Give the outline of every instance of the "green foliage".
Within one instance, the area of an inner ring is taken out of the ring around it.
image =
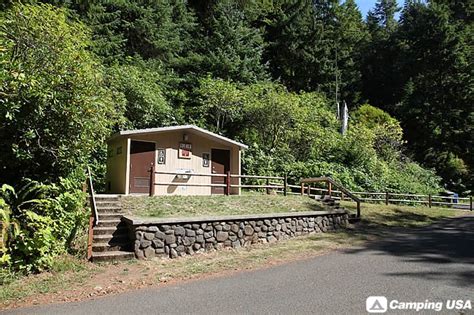
[[[363,128],[370,129],[374,134],[373,146],[380,157],[387,161],[393,161],[399,159],[403,143],[403,131],[398,121],[385,112],[380,109],[367,104],[364,104],[351,114],[352,115],[356,128]]]
[[[0,161],[4,181],[15,182],[20,178],[29,176],[38,179],[55,181],[61,176],[67,176],[70,171],[84,164],[90,155],[109,132],[116,115],[113,97],[103,86],[101,66],[88,50],[90,42],[87,29],[81,24],[68,21],[66,12],[62,9],[56,9],[49,5],[25,5],[17,4],[0,16],[0,148]]]
[[[273,10],[261,19],[266,26],[266,39],[268,46],[265,52],[265,60],[268,60],[273,77],[280,79],[285,86],[294,91],[315,91],[324,92],[329,99],[334,99],[338,95],[350,102],[358,100],[358,87],[360,79],[360,73],[358,65],[359,55],[359,49],[363,44],[367,36],[362,17],[353,0],[345,1],[341,4],[337,1],[319,1],[299,0],[297,1],[275,1]]]
[[[247,83],[255,82],[266,78],[266,68],[262,60],[262,56],[264,43],[261,30],[251,26],[243,11],[238,6],[234,1],[226,0],[217,2],[212,8],[212,16],[207,20],[208,28],[203,44],[203,71],[212,73],[213,76],[219,77],[224,79]]]
[[[200,86],[196,93],[199,95],[200,112],[207,125],[214,127],[210,129],[217,132],[225,130],[228,124],[242,119],[243,109],[243,92],[238,88],[236,84],[220,79],[212,79],[209,77],[200,80]]]
[[[206,120],[216,122],[216,117],[232,117],[226,129],[232,131],[234,136],[251,146],[243,154],[243,172],[247,174],[281,175],[287,173],[293,178],[329,175],[354,190],[391,191],[436,192],[439,188],[439,178],[431,171],[425,170],[405,157],[402,151],[403,143],[400,123],[384,111],[366,104],[351,113],[352,121],[348,133],[343,137],[339,132],[339,124],[324,97],[317,93],[289,93],[283,85],[263,82],[244,86],[219,79],[208,78],[201,81],[202,85],[199,91],[199,99],[204,106],[200,108],[202,116],[215,118]]]
[[[186,1],[178,0],[152,1],[106,0],[86,2],[77,2],[61,1],[76,12],[92,29],[94,36],[94,50],[98,55],[102,56],[107,63],[114,63],[118,60],[123,60],[128,56],[134,56],[138,55],[146,59],[157,59],[172,65],[179,65],[184,57],[188,52],[196,28],[194,16],[187,6]]]
[[[427,2],[407,1],[404,7],[398,25],[394,21],[396,2],[383,0],[379,2],[370,22],[372,41],[367,49],[363,67],[364,79],[364,94],[370,102],[388,111],[401,121],[410,154],[417,160],[429,167],[434,167],[443,178],[447,188],[469,192],[474,182],[472,171],[474,163],[472,151],[474,111],[472,105],[474,99],[472,85],[472,48],[473,40],[472,7],[460,1],[431,1]]]
[[[171,124],[175,121],[171,107],[165,93],[167,83],[158,66],[150,62],[139,61],[134,63],[112,66],[108,72],[108,81],[110,82],[111,88],[122,95],[125,101],[124,117],[126,120],[122,126],[129,129],[139,129]]]
[[[66,252],[75,236],[77,229],[85,224],[87,215],[83,208],[85,195],[78,189],[75,181],[62,179],[58,185],[46,185],[33,181],[29,181],[16,192],[8,186],[3,186],[0,198],[1,211],[2,215],[11,224],[7,227],[8,235],[2,251],[2,265],[13,270],[27,273],[41,271],[49,268],[53,265],[55,257]]]

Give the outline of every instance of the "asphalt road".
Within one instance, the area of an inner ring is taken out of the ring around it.
[[[13,314],[183,314],[187,313],[202,314],[264,313],[291,314],[305,313],[324,314],[366,314],[366,297],[371,296],[386,296],[388,300],[444,302],[448,299],[470,299],[474,304],[474,216],[445,220],[434,226],[407,233],[398,233],[387,239],[348,250],[335,252],[322,256],[261,270],[240,273],[222,277],[186,282],[176,285],[140,290],[78,303],[52,305],[8,311]],[[460,314],[460,311],[448,311],[444,308],[440,313]],[[464,314],[474,314],[474,310],[464,310]],[[413,314],[413,311],[401,311],[400,314]]]

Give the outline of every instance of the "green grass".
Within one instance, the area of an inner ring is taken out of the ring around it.
[[[96,265],[70,257],[60,257],[51,272],[25,277],[15,276],[0,286],[0,305],[10,307],[49,294],[46,301],[63,301],[66,290],[76,290],[69,295],[76,299],[79,291],[84,294],[79,298],[88,298],[97,284],[104,287],[119,285],[124,286],[123,291],[146,285],[151,285],[174,280],[194,278],[209,274],[238,270],[252,269],[325,253],[330,250],[364,244],[368,240],[372,240],[390,236],[394,230],[407,230],[428,225],[441,219],[467,213],[460,211],[444,208],[410,207],[376,204],[362,204],[362,220],[356,226],[331,233],[319,233],[270,244],[260,244],[236,250],[225,250],[171,260],[130,261],[113,264]],[[300,211],[311,210],[315,202],[305,197],[261,196],[252,195],[237,197],[173,197],[141,199],[128,198],[126,202],[136,201],[135,212],[143,213],[147,203],[155,207],[144,213],[157,213],[163,216],[218,214],[232,214],[222,207],[231,205],[233,211],[240,213],[261,213],[270,212],[277,208],[281,211]],[[356,204],[343,202],[344,206],[353,212]],[[56,300],[51,297],[58,296]]]
[[[467,214],[465,211],[436,207],[431,208],[424,206],[407,206],[376,204],[365,204],[361,204],[361,211],[362,221],[366,227],[377,228],[412,228],[425,226],[435,222],[441,219],[463,214]],[[343,202],[343,206],[351,212],[355,212],[356,207],[355,203],[349,202]]]
[[[154,197],[142,196],[136,196],[124,197],[122,200],[123,207],[127,213],[137,216],[150,217],[189,217],[211,215],[232,215],[257,214],[287,212],[311,211],[324,210],[320,203],[312,199],[295,196],[268,195],[254,194],[246,194],[241,196],[158,196]]]
[[[58,292],[67,289],[68,286],[76,285],[80,286],[85,281],[92,275],[100,270],[100,267],[92,265],[83,260],[68,255],[57,257],[50,271],[35,275],[25,276],[10,274],[9,279],[0,286],[0,302],[3,302],[15,299],[19,299],[40,294]]]

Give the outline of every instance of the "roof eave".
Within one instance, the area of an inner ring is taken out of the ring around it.
[[[184,125],[180,126],[171,126],[167,127],[153,128],[134,130],[126,130],[117,132],[107,139],[107,142],[114,140],[119,137],[152,133],[157,133],[169,131],[190,130],[194,130],[218,139],[224,142],[232,144],[239,147],[243,149],[248,149],[248,146],[242,143],[233,140],[228,138],[201,128],[194,125]]]

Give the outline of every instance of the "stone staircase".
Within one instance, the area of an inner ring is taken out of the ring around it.
[[[121,205],[120,197],[117,195],[95,195],[99,221],[98,225],[94,227],[93,232],[92,255],[92,262],[127,260],[135,257],[128,234],[128,231],[124,223],[120,220],[123,215]]]
[[[315,200],[320,201],[324,207],[327,211],[338,210],[345,210],[345,208],[341,206],[339,201],[335,199],[328,195],[324,195],[322,196],[315,196]],[[361,218],[357,218],[354,214],[350,214],[349,217],[349,222],[352,223],[359,222]]]
[[[330,211],[333,210],[344,210],[344,208],[340,206],[340,202],[337,200],[328,195],[324,195],[322,196],[315,196],[315,200],[320,201],[326,210]]]

